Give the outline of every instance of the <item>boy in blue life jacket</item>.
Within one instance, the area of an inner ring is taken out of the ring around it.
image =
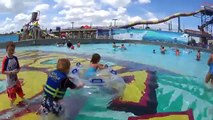
[[[42,101],[41,108],[41,112],[42,114],[46,114],[51,113],[57,116],[62,115],[60,114],[64,113],[64,109],[61,104],[61,101],[63,98],[67,89],[67,88],[74,89],[81,88],[85,85],[82,83],[81,82],[78,86],[73,83],[71,78],[68,78],[67,74],[69,73],[70,69],[70,62],[68,59],[62,58],[63,59],[59,59],[57,65],[57,69],[49,73],[46,84],[44,87],[44,97]]]

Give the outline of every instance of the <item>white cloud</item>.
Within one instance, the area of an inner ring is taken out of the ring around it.
[[[139,0],[139,3],[144,4],[152,3],[151,2],[151,0]]]
[[[74,8],[66,9],[66,8],[60,11],[59,12],[60,17],[54,17],[52,22],[51,25],[54,26],[60,26],[64,27],[71,26],[71,21],[73,21],[75,22],[74,26],[79,26],[87,24],[91,24],[91,23],[96,26],[96,25],[101,26],[99,25],[105,26],[109,26],[112,21],[112,19],[117,18],[118,20],[118,25],[125,24],[133,20],[141,20],[141,18],[139,16],[133,17],[126,15],[126,11],[127,9],[123,7],[120,7],[115,10],[110,8],[106,10],[100,9],[97,7],[83,7],[83,6],[79,8]],[[62,21],[64,22],[61,22]]]
[[[128,5],[131,1],[132,0],[121,0],[123,1],[119,0],[101,0],[102,3],[110,5],[116,8],[120,7],[124,7]]]
[[[22,12],[33,6],[34,6],[40,2],[40,0],[0,0],[0,13],[17,13]]]
[[[77,7],[87,6],[91,6],[95,5],[95,0],[53,0],[56,2],[56,6],[55,4],[54,8],[60,7],[64,8]]]
[[[50,5],[48,4],[40,4],[36,6],[33,10],[34,11],[39,11],[43,12],[49,9]]]
[[[110,24],[114,24],[112,20],[112,19],[117,18],[117,25],[123,25],[134,22],[143,20],[144,19],[139,16],[131,16],[127,14],[127,8],[124,6],[128,6],[129,3],[130,5],[131,0],[122,0],[122,2],[118,0],[114,0],[110,1],[106,0],[98,0],[101,2],[97,2],[97,0],[75,0],[77,1],[71,0],[54,0],[55,4],[54,7],[50,7],[50,5],[45,3],[42,3],[41,0],[20,0],[22,9],[20,9],[21,11],[25,10],[25,12],[18,12],[18,14],[13,17],[4,19],[0,24],[0,32],[8,32],[20,30],[24,24],[28,23],[30,20],[31,16],[30,12],[38,10],[43,11],[40,16],[40,20],[39,22],[42,28],[53,28],[53,30],[56,26],[60,26],[63,28],[61,29],[71,27],[71,22],[75,22],[74,25],[75,27],[79,27],[83,25],[88,25],[93,24],[93,26],[109,26]],[[0,0],[0,7],[3,6],[5,10],[17,10],[14,6],[17,1],[19,0],[12,0],[6,1]],[[152,13],[148,11],[147,10],[147,14],[145,14],[144,18],[148,20],[157,20],[156,16]],[[30,7],[29,12],[24,9],[29,8],[30,4],[28,3],[33,2],[35,3],[33,7]],[[106,8],[102,9],[103,5],[110,5]],[[52,11],[50,17],[49,11]],[[0,8],[0,13],[2,10],[2,8]]]
[[[149,11],[146,11],[148,12],[144,15],[149,19],[147,20],[158,20],[158,18],[154,15],[155,14]]]
[[[19,13],[21,14],[17,14],[14,18],[15,23],[16,22],[25,21],[29,21],[30,19],[30,15],[27,15],[23,13]]]
[[[30,15],[27,15],[23,13],[19,13],[21,14],[17,14],[13,19],[9,18],[6,18],[2,23],[1,21],[0,28],[0,33],[8,32],[12,32],[12,31],[14,32],[19,30],[23,27],[22,26],[28,22],[29,22],[30,18]]]

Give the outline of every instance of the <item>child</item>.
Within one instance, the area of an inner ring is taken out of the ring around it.
[[[180,52],[179,49],[176,49],[175,54],[176,52],[176,56],[179,56]]]
[[[78,41],[77,46],[79,49],[80,45],[80,41]]]
[[[121,46],[122,51],[123,50],[126,50],[127,49],[124,45],[123,43]]]
[[[79,83],[79,85],[78,86],[74,84],[71,80],[71,78],[68,78],[67,74],[69,73],[70,69],[70,61],[67,59],[62,58],[64,59],[59,59],[57,63],[57,69],[51,72],[48,76],[46,84],[44,87],[44,97],[41,106],[42,113],[47,114],[50,112],[51,113],[57,116],[61,115],[64,111],[64,109],[61,104],[60,100],[62,100],[64,96],[67,89],[68,88],[74,89],[83,87],[84,85],[83,83]]]
[[[165,54],[166,48],[165,50],[164,46],[161,46],[161,53],[164,54]]]
[[[92,58],[90,62],[90,65],[87,71],[86,72],[85,77],[88,78],[95,76],[96,71],[99,69],[103,69],[106,67],[104,65],[100,64],[99,63],[101,59],[101,56],[98,54],[96,53],[92,55]]]
[[[154,48],[153,50],[153,54],[157,53],[156,52]]]
[[[7,44],[6,49],[7,55],[3,58],[2,65],[2,74],[6,74],[7,86],[7,93],[10,100],[10,106],[12,107],[14,106],[14,102],[16,99],[16,94],[18,94],[18,95],[24,102],[24,95],[21,85],[20,80],[19,82],[18,77],[17,75],[20,70],[20,67],[19,62],[17,57],[13,55],[15,51],[15,44],[12,42],[11,42]]]
[[[199,61],[200,61],[201,55],[200,50],[198,50],[197,53],[196,60]]]
[[[114,41],[112,47],[115,48],[119,47],[118,45],[117,47],[115,42]]]
[[[71,46],[72,51],[73,50],[75,49],[75,48],[73,44]]]
[[[207,74],[205,79],[205,83],[209,83],[210,80],[212,85],[213,85],[213,54],[211,54],[207,64],[208,64],[210,68],[208,73]]]
[[[68,42],[67,45],[68,48],[74,49],[74,45],[70,42]]]

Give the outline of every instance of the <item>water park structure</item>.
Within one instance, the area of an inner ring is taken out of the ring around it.
[[[205,75],[209,68],[206,63],[212,51],[208,44],[212,39],[213,6],[203,6],[200,10],[188,13],[177,13],[159,20],[147,21],[139,21],[134,23],[123,25],[116,25],[117,19],[113,19],[115,22],[115,26],[109,26],[97,27],[89,25],[83,25],[79,27],[73,27],[74,21],[70,28],[63,29],[60,25],[54,29],[46,30],[39,26],[40,12],[33,12],[30,20],[23,27],[20,33],[16,35],[0,35],[0,57],[2,66],[0,66],[2,71],[7,70],[10,78],[14,73],[10,63],[17,66],[17,63],[21,68],[16,81],[20,81],[26,100],[24,101],[18,98],[15,102],[15,107],[11,106],[10,101],[8,98],[7,75],[3,72],[0,75],[0,119],[8,120],[12,119],[21,120],[57,119],[60,115],[52,115],[48,113],[57,113],[52,109],[57,109],[58,105],[45,109],[44,104],[50,104],[61,103],[64,105],[58,109],[66,108],[62,116],[67,120],[139,120],[143,119],[150,120],[213,120],[213,86],[210,85],[213,81],[204,84]],[[69,80],[78,86],[82,81],[85,85],[82,89],[75,90],[60,91],[61,87],[66,85],[59,85],[64,78],[59,80],[59,76],[53,72],[60,66],[58,60],[64,57],[71,64],[69,73],[65,80],[65,84]],[[193,16],[201,20],[201,24],[197,26],[198,30],[185,29],[181,28],[181,17]],[[164,23],[177,18],[178,22],[177,31],[173,31],[173,27],[170,23],[168,30],[156,29],[155,30],[148,25]],[[15,42],[14,54],[18,57],[18,62],[4,60],[9,53],[7,47],[10,40]],[[99,56],[98,64],[104,68],[93,67],[93,56]],[[45,98],[53,98],[53,102],[44,103]],[[140,28],[136,25],[146,25],[146,28]],[[196,36],[199,41],[192,42]],[[57,97],[63,98],[60,101]],[[55,87],[58,82],[59,84]]]
[[[159,20],[145,21],[145,20],[127,24],[126,25],[110,26],[95,27],[95,26],[84,25],[80,27],[62,28],[59,26],[55,28],[57,29],[43,30],[38,25],[40,13],[39,11],[33,13],[30,21],[24,25],[21,34],[19,35],[20,40],[33,39],[46,39],[50,38],[57,39],[61,38],[66,39],[107,39],[130,40],[138,40],[153,41],[166,42],[186,44],[192,41],[192,43],[196,43],[204,44],[205,47],[208,43],[208,41],[213,39],[212,35],[213,33],[213,6],[202,6],[201,9],[194,12],[186,13],[176,13],[172,15]],[[181,29],[181,17],[187,17],[189,16],[193,16],[201,19],[201,24],[197,26],[198,30]],[[170,20],[176,18],[178,19],[178,26],[177,31],[172,32],[172,28],[171,24],[168,31],[149,29],[148,25],[164,23]],[[146,25],[147,27],[143,29],[139,28],[133,28],[138,25]],[[200,39],[195,42],[193,41],[193,37],[198,37],[195,39]]]

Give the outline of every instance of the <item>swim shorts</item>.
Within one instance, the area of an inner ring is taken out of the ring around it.
[[[50,112],[51,112],[56,115],[58,116],[62,114],[63,114],[64,110],[64,109],[60,103],[61,102],[54,101],[53,98],[45,97],[44,97],[42,101],[41,107],[42,106],[41,110],[41,114],[46,114],[46,115]]]
[[[16,99],[16,94],[18,94],[18,96],[22,98],[24,95],[21,85],[21,83],[19,82],[17,82],[16,85],[12,86],[14,87],[8,88],[7,89],[7,93],[9,98],[12,100]]]

